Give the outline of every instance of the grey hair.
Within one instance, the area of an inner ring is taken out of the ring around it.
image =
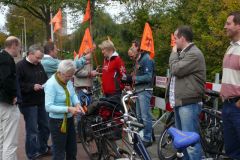
[[[35,45],[31,45],[29,48],[28,54],[29,52],[29,54],[33,54],[37,51],[40,51],[43,55],[43,49],[40,45],[36,44],[33,44]]]
[[[69,59],[70,60],[63,60],[59,63],[57,71],[63,73],[67,73],[69,71],[75,71],[76,67],[74,61],[73,61]]]

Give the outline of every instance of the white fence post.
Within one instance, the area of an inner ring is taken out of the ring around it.
[[[214,109],[218,110],[218,98],[215,98],[213,103]],[[219,84],[220,80],[219,79],[219,75],[221,74],[217,73],[215,75],[215,83]]]
[[[167,69],[166,74],[166,75],[169,79],[170,75],[170,69]]]

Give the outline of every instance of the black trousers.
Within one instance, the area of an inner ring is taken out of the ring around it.
[[[53,155],[52,160],[65,160],[65,156],[66,156],[66,160],[76,160],[77,151],[76,134],[75,130],[73,117],[67,119],[67,132],[65,133],[63,133],[60,131],[63,120],[64,119],[56,119],[50,118],[49,125],[51,134],[53,150]]]

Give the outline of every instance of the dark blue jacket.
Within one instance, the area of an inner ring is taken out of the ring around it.
[[[144,52],[142,54],[141,52],[141,57],[139,59],[136,63],[134,67],[136,77],[135,84],[136,89],[141,88],[147,88],[152,87],[154,79],[154,64],[153,60],[151,60],[148,53]]]

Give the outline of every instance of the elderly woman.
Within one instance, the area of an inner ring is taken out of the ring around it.
[[[47,81],[44,89],[45,91],[45,104],[46,110],[49,114],[50,119],[49,122],[49,126],[51,134],[53,146],[53,160],[64,160],[66,155],[66,160],[76,160],[77,147],[76,140],[76,135],[74,126],[73,115],[83,112],[82,108],[76,95],[74,89],[72,82],[70,80],[73,76],[75,72],[75,68],[73,60],[62,60],[59,65],[57,72]]]

